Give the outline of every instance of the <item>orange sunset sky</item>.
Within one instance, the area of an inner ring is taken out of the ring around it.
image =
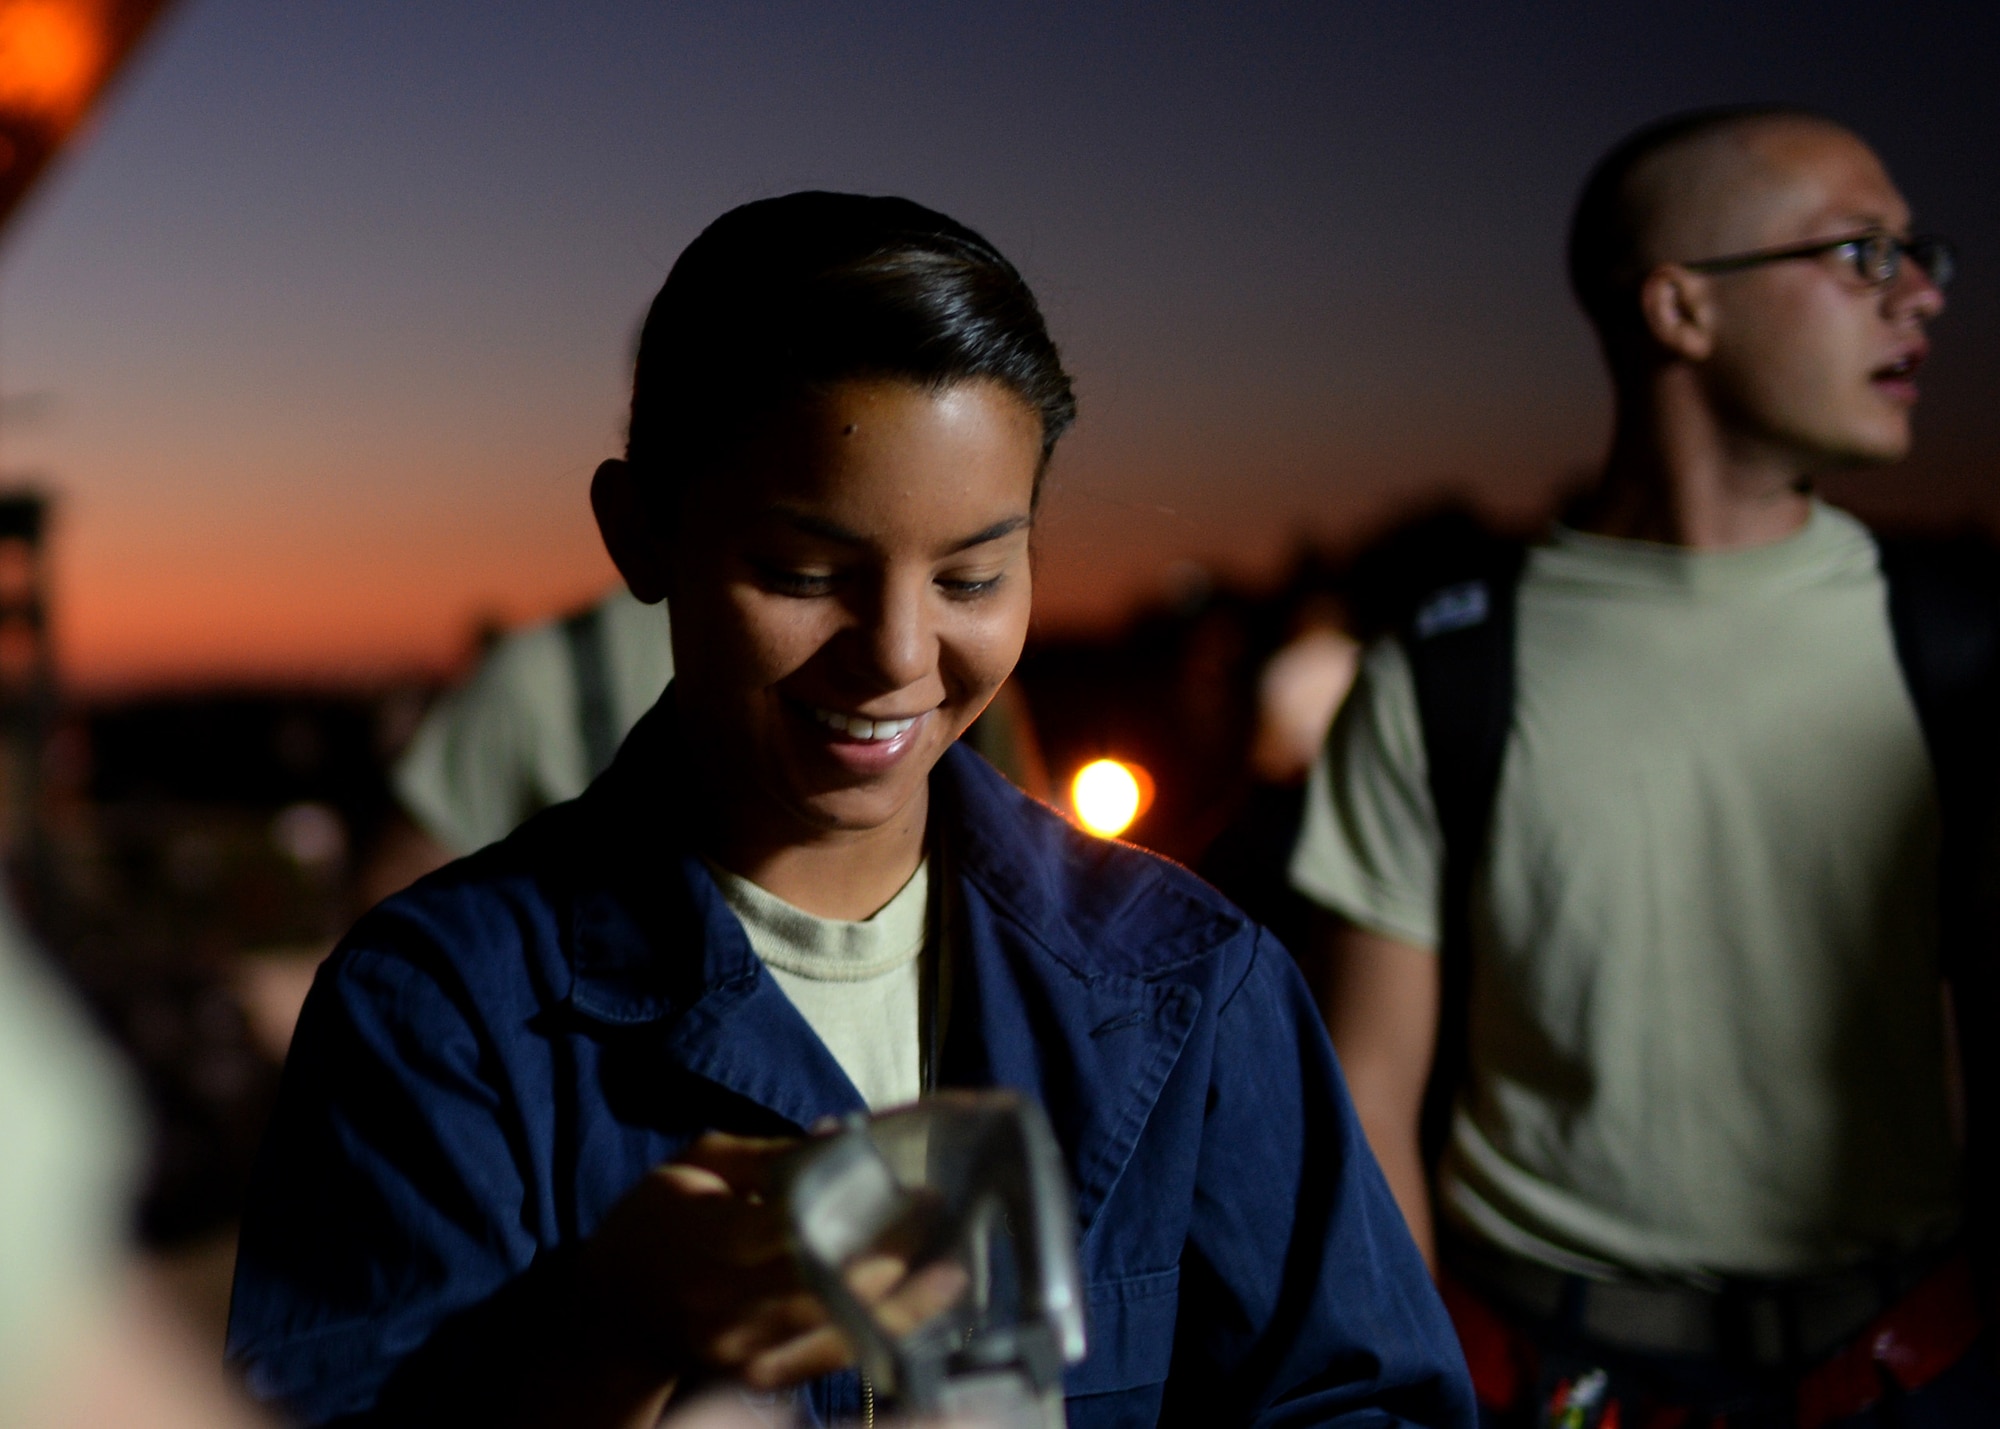
[[[1801,99],[1847,117],[1880,145],[1927,225],[1960,240],[1967,274],[1938,333],[1916,462],[1840,486],[1864,507],[1987,519],[2000,503],[1999,186],[1977,181],[2000,125],[1974,37],[1995,28],[1989,6],[1913,6],[1894,57],[1867,42],[1875,7],[1693,5],[1497,7],[1468,4],[870,6],[853,12],[806,4],[269,3],[187,0],[161,24],[86,133],[6,232],[0,251],[0,474],[53,489],[57,637],[65,678],[85,691],[211,680],[367,680],[454,663],[478,618],[531,619],[583,600],[611,579],[584,503],[589,471],[620,446],[627,363],[638,319],[680,246],[726,206],[809,185],[907,193],[985,230],[1029,275],[1079,381],[1083,419],[1058,456],[1040,544],[1039,609],[1045,631],[1111,623],[1188,560],[1255,576],[1307,536],[1349,545],[1410,504],[1454,491],[1525,510],[1594,458],[1608,422],[1594,352],[1562,286],[1560,247],[1570,197],[1592,158],[1633,125],[1677,107],[1748,98]]]

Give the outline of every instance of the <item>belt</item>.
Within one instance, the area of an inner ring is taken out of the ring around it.
[[[1983,1330],[1968,1259],[1955,1253],[1827,1359],[1772,1386],[1785,1415],[1798,1429],[1819,1429],[1868,1411],[1895,1393],[1919,1391],[1973,1350]],[[1536,1344],[1447,1274],[1439,1286],[1462,1344],[1480,1405],[1502,1413],[1516,1412],[1532,1391],[1542,1412],[1538,1422],[1574,1422],[1559,1411],[1569,1407],[1573,1381],[1552,1379],[1542,1368]],[[1615,1373],[1610,1398],[1580,1422],[1631,1429],[1687,1429],[1694,1407],[1656,1400],[1646,1393],[1622,1403]],[[1700,1413],[1713,1427],[1734,1423],[1734,1411],[1710,1408]]]
[[[1636,1279],[1598,1280],[1570,1274],[1456,1237],[1441,1237],[1441,1255],[1453,1275],[1475,1292],[1530,1319],[1562,1327],[1607,1347],[1649,1355],[1715,1359],[1749,1368],[1780,1369],[1817,1361],[1852,1340],[1864,1327],[1902,1299],[1949,1257],[1943,1248],[1852,1271],[1780,1281],[1723,1279],[1712,1287]]]

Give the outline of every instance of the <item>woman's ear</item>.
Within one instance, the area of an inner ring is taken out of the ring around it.
[[[617,458],[601,462],[592,479],[590,494],[592,508],[605,547],[634,597],[644,603],[657,603],[668,595],[670,560],[666,543],[651,517],[629,464]]]

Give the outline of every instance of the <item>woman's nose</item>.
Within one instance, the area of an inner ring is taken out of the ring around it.
[[[864,610],[857,634],[858,653],[870,681],[885,690],[899,689],[916,683],[930,674],[935,661],[936,638],[931,626],[923,591],[912,582],[884,581],[875,593],[870,609]]]

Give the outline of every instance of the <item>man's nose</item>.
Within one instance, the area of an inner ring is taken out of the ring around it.
[[[1936,318],[1945,310],[1946,302],[1943,292],[1921,265],[1905,257],[1886,295],[1886,303],[1890,316],[1898,318],[1910,316],[1926,321]]]

